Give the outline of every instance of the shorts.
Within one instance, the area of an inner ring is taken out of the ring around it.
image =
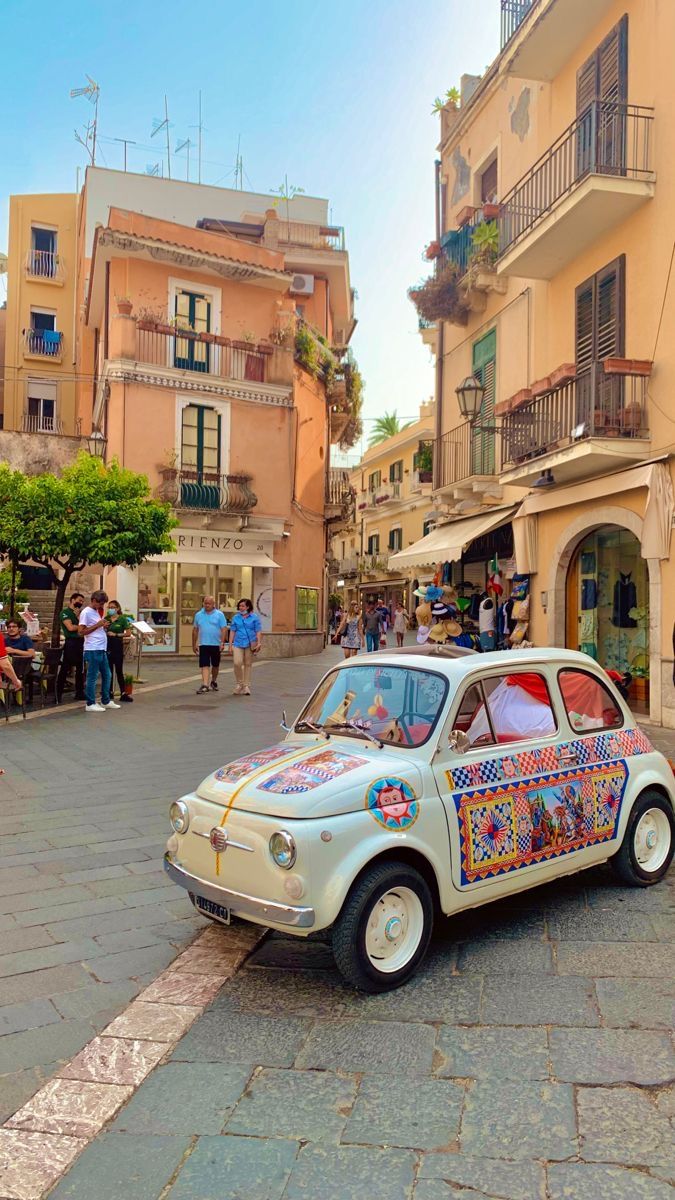
[[[200,668],[209,667],[219,667],[221,659],[221,651],[219,646],[211,645],[204,645],[199,647],[199,664]]]

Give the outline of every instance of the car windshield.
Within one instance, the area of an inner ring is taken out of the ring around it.
[[[317,726],[329,734],[333,732],[358,737],[371,736],[389,744],[408,746],[420,746],[430,738],[444,705],[448,688],[446,679],[440,674],[422,669],[370,664],[359,664],[334,671],[323,681],[294,726],[299,733]]]

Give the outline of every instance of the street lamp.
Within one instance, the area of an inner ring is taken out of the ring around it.
[[[107,439],[99,429],[95,428],[87,439],[88,450],[91,456],[103,459],[107,443]]]
[[[478,418],[485,393],[485,387],[474,374],[465,378],[456,389],[461,415],[473,423]]]

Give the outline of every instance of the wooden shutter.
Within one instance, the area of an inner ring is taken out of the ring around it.
[[[473,346],[472,362],[474,374],[479,378],[485,390],[477,424],[494,425],[494,415],[496,379],[496,331],[492,330]],[[485,475],[495,474],[495,435],[492,429],[473,431],[471,445],[471,473]]]
[[[624,16],[577,72],[577,116],[582,116],[595,99],[627,103],[627,66],[628,16]]]
[[[625,256],[621,256],[577,288],[575,295],[576,310],[575,321],[575,354],[578,374],[589,368],[593,361],[600,361],[607,357],[623,357],[625,350]]]
[[[575,357],[578,375],[590,367],[594,357],[593,322],[595,287],[595,277],[592,277],[576,289],[575,298],[576,311],[575,320]]]
[[[594,52],[577,72],[577,117],[583,116],[597,96],[598,85],[597,72],[597,52]]]
[[[497,198],[498,172],[498,163],[497,158],[486,168],[481,177],[481,202],[486,203],[495,202]]]

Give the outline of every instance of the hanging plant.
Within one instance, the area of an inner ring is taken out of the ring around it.
[[[459,288],[460,272],[455,264],[448,262],[441,266],[434,274],[420,284],[407,290],[409,298],[415,306],[419,316],[428,321],[446,320],[459,325],[466,324],[468,317],[468,309]]]

